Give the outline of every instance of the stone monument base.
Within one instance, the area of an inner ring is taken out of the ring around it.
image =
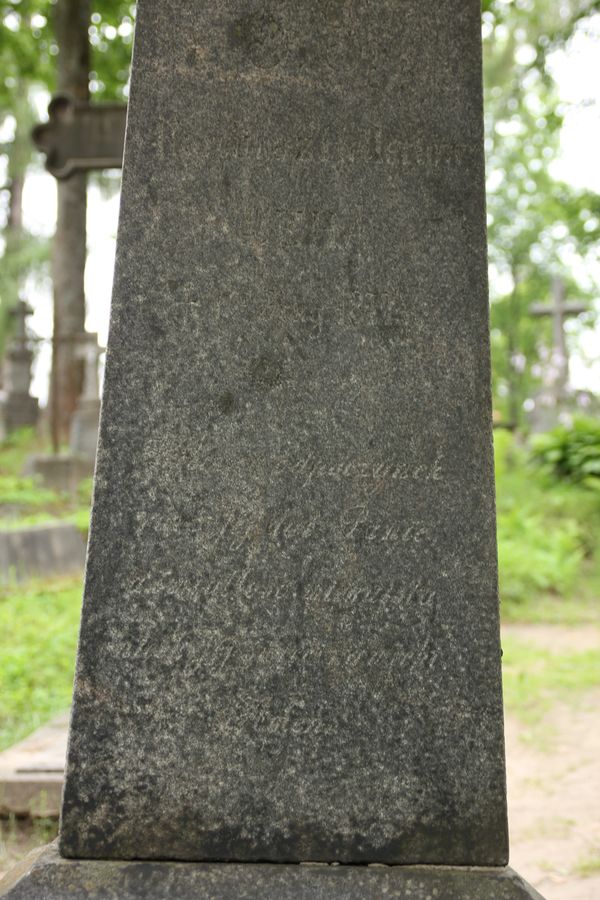
[[[543,897],[509,868],[498,869],[416,866],[237,863],[188,863],[168,862],[67,860],[60,857],[54,843],[29,855],[0,886],[0,897],[13,900],[154,900],[270,900],[379,900],[383,897],[416,900],[517,900]]]

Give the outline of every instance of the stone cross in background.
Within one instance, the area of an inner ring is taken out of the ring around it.
[[[71,211],[78,206],[67,199],[71,185],[63,184],[59,188],[59,212],[55,237],[54,296],[54,335],[50,403],[50,425],[55,454],[64,438],[66,426],[70,424],[68,431],[72,435],[80,385],[80,375],[74,350],[81,337],[85,311],[83,276],[86,254],[85,214],[78,227]],[[32,136],[35,146],[46,155],[46,167],[57,179],[64,180],[76,174],[96,169],[121,168],[127,107],[123,104],[93,104],[75,100],[64,93],[54,96],[48,107],[49,121],[35,126]],[[73,272],[66,263],[77,262]],[[65,306],[70,313],[65,316]]]
[[[537,400],[544,405],[551,406],[554,411],[559,411],[566,398],[569,384],[569,358],[565,330],[566,318],[576,316],[586,311],[587,307],[582,303],[566,301],[566,293],[564,281],[558,277],[554,277],[552,284],[552,304],[539,303],[533,304],[530,309],[530,314],[535,317],[551,317],[553,330],[553,343],[550,360],[549,371],[546,380],[546,392]]]
[[[49,122],[35,126],[32,135],[35,146],[46,155],[46,169],[58,179],[69,177],[73,172],[113,168],[121,168],[122,162],[127,108],[125,104],[94,104],[78,102],[65,95],[55,95],[48,106]]]
[[[508,858],[492,454],[479,0],[281,1],[270,3],[139,0],[118,248],[82,622],[58,854],[54,848],[42,852],[6,893],[13,900],[29,897],[208,898],[373,900],[385,896],[512,900],[536,895],[506,865]]]
[[[31,374],[31,367],[33,359],[33,352],[31,348],[31,340],[27,332],[26,321],[33,311],[24,301],[20,300],[10,314],[15,319],[15,328],[6,349],[4,363],[4,396],[2,400],[0,430],[7,434],[21,427],[34,427],[37,423],[39,411],[37,399],[30,396]]]

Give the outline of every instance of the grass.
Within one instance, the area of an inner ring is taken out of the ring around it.
[[[500,432],[495,437],[501,610],[504,621],[564,624],[600,622],[600,555],[597,538],[600,531],[600,493],[583,485],[560,480],[532,462],[528,451],[506,432]]]
[[[0,591],[0,751],[18,741],[57,714],[67,709],[70,703],[82,590],[80,578],[58,580],[43,584],[35,583],[19,588],[6,588]]]
[[[69,507],[61,513],[53,514],[47,510],[36,514],[21,516],[14,518],[4,519],[0,517],[0,532],[5,532],[17,530],[55,523],[69,523],[74,525],[86,536],[89,530],[90,510],[86,505],[86,507],[76,508]]]
[[[70,703],[82,590],[80,577],[0,587],[0,751],[21,739],[58,713],[67,709]],[[27,455],[46,450],[31,430],[24,430],[13,434],[0,445],[0,531],[58,521],[71,522],[86,533],[88,528],[91,478],[82,483],[76,495],[72,496],[47,489],[31,478],[22,477],[20,473]]]
[[[50,452],[47,444],[38,437],[34,429],[24,428],[10,434],[0,445],[0,470],[2,474],[8,476],[19,477],[24,465],[26,458],[30,455],[37,453]]]
[[[558,701],[573,702],[588,691],[600,687],[600,649],[554,653],[506,634],[503,639],[503,679],[505,706],[508,713],[514,715],[530,729],[526,738],[543,748],[549,744],[553,736],[548,727],[546,719],[548,713]]]
[[[12,816],[6,820],[0,820],[0,878],[32,850],[51,841],[58,835],[58,821],[54,819],[42,818],[36,818],[21,820]]]
[[[0,531],[4,531],[61,521],[72,522],[83,531],[87,533],[89,522],[89,514],[92,480],[87,478],[82,482],[75,496],[46,488],[36,479],[21,474],[26,459],[29,455],[47,450],[29,428],[12,434],[0,444]]]
[[[585,625],[600,625],[600,604],[595,598],[600,595],[600,589],[598,595],[588,596],[569,596],[565,597],[552,593],[529,597],[521,603],[501,602],[501,614],[503,622],[513,624],[543,624],[568,626]]]
[[[528,840],[535,839],[546,839],[567,838],[576,826],[577,822],[573,819],[565,818],[558,818],[538,821],[535,825],[523,832],[524,837]]]
[[[600,851],[594,850],[579,859],[573,868],[573,873],[583,878],[590,877],[600,874]]]

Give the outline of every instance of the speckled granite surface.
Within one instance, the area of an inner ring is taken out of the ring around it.
[[[364,862],[503,865],[507,852],[490,408],[479,18],[478,0],[213,0],[140,0],[96,486],[63,813],[61,852],[72,858]]]

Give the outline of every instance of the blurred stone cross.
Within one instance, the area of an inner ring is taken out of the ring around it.
[[[127,108],[126,104],[92,104],[80,102],[65,94],[59,94],[52,98],[48,108],[49,119],[47,123],[39,124],[33,129],[32,136],[36,148],[46,154],[46,169],[58,179],[64,179],[77,172],[122,167],[125,127]]]
[[[557,407],[565,396],[569,379],[569,362],[565,331],[564,327],[566,318],[578,315],[586,310],[587,306],[578,302],[570,302],[566,300],[566,291],[564,281],[558,277],[554,277],[552,285],[552,300],[551,304],[535,303],[530,308],[530,314],[535,317],[552,317],[553,329],[553,344],[551,358],[552,377],[551,382],[554,403]]]

